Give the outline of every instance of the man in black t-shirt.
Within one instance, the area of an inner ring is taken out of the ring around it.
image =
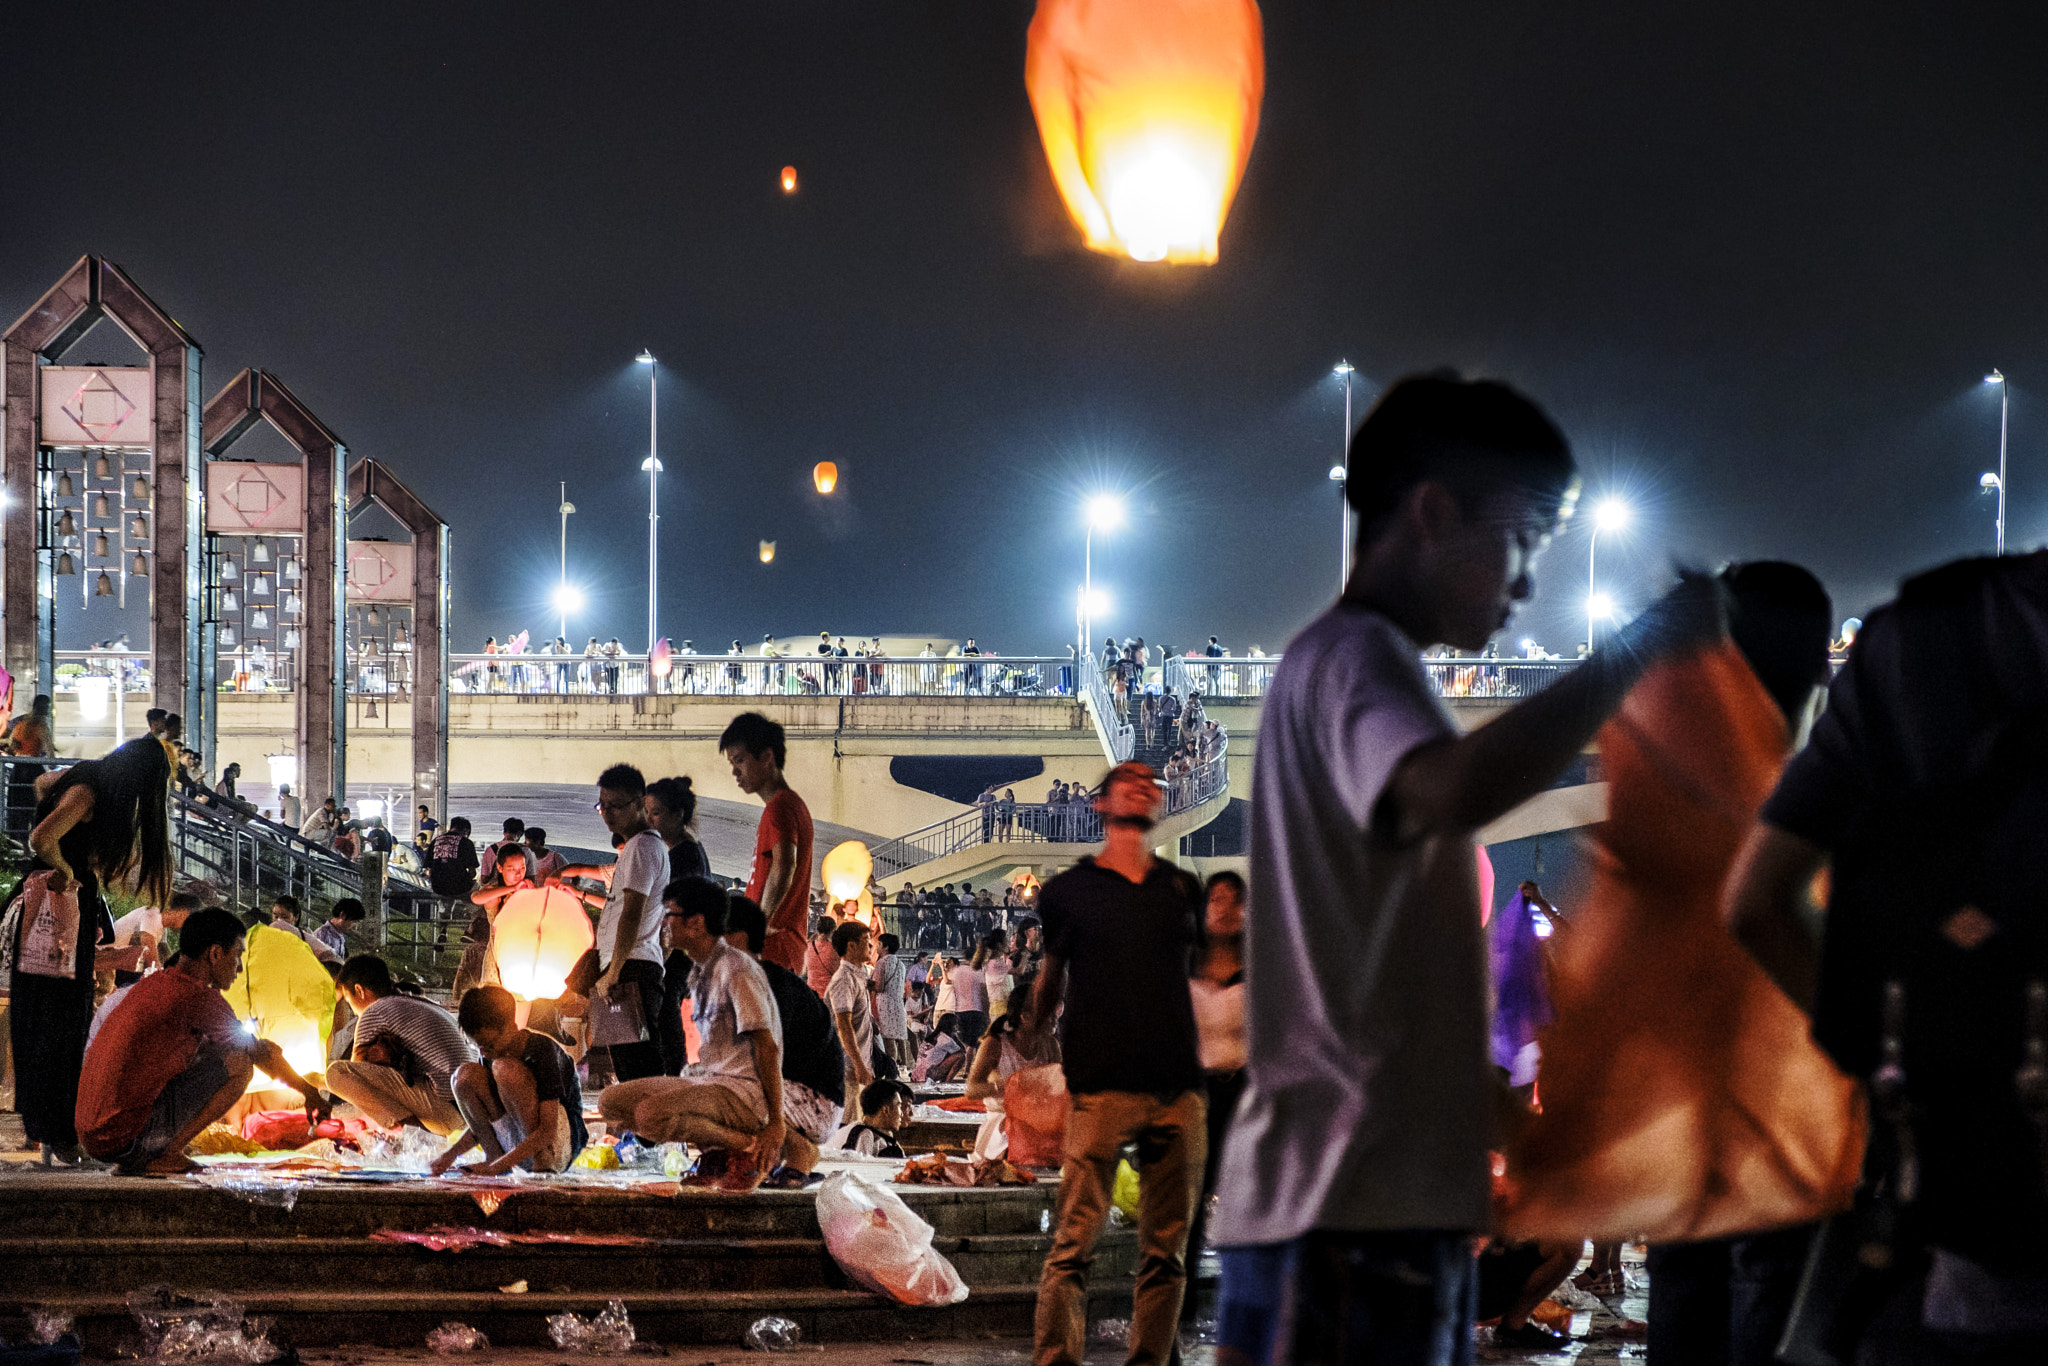
[[[1129,1339],[1130,1361],[1161,1366],[1175,1356],[1177,1323],[1185,1291],[1185,1251],[1206,1158],[1205,1095],[1188,974],[1202,907],[1199,884],[1187,873],[1153,857],[1148,841],[1162,802],[1157,777],[1148,764],[1127,761],[1111,771],[1096,802],[1106,827],[1103,851],[1045,884],[1038,904],[1047,939],[1043,967],[1019,1028],[1028,1037],[1048,1029],[1062,1002],[1061,1057],[1073,1106],[1066,1130],[1055,1240],[1043,1268],[1036,1311],[1034,1366],[1079,1366],[1084,1353],[1087,1272],[1108,1211],[1120,1148],[1135,1143],[1141,1189],[1138,1221],[1141,1258]]]
[[[466,1126],[430,1167],[430,1175],[442,1175],[470,1147],[482,1145],[487,1161],[465,1169],[473,1175],[500,1175],[516,1167],[537,1172],[563,1172],[588,1140],[574,1063],[551,1037],[517,1027],[515,998],[500,986],[473,987],[461,1000],[457,1023],[485,1056],[482,1062],[464,1063],[454,1074],[454,1098]]]

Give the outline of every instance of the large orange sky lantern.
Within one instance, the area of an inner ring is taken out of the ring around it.
[[[834,491],[838,478],[838,468],[833,461],[823,461],[815,465],[813,471],[814,485],[819,493],[828,495]]]
[[[1263,90],[1263,43],[1260,13],[1255,0],[1039,0],[1028,34],[1025,82],[1055,183],[1090,249],[1143,261],[1214,263],[1219,235],[1255,138]]]
[[[554,887],[528,887],[506,897],[492,926],[491,948],[504,989],[527,1001],[559,998],[566,991],[566,977],[583,953],[595,945],[595,934],[582,902],[570,892]]]

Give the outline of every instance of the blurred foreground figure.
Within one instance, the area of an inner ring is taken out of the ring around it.
[[[1650,1356],[1662,1366],[1692,1362],[1771,1363],[1815,1219],[1847,1205],[1861,1161],[1863,1126],[1858,1092],[1810,1040],[1802,1012],[1772,984],[1721,924],[1720,902],[1728,871],[1826,676],[1831,607],[1819,582],[1793,564],[1753,563],[1726,571],[1732,641],[1665,663],[1646,676],[1598,737],[1612,815],[1592,832],[1598,855],[1594,893],[1553,942],[1553,1023],[1542,1033],[1538,1088],[1542,1111],[1511,1150],[1504,1229],[1511,1238],[1610,1243],[1641,1236],[1652,1243]]]
[[[1558,683],[1470,734],[1460,734],[1419,661],[1428,645],[1481,649],[1533,592],[1532,563],[1575,498],[1578,477],[1563,435],[1530,401],[1503,385],[1434,375],[1402,380],[1381,399],[1352,442],[1347,497],[1360,517],[1355,569],[1342,598],[1290,644],[1266,701],[1257,765],[1246,954],[1247,1084],[1224,1149],[1213,1238],[1224,1255],[1218,1361],[1470,1362],[1477,1289],[1471,1236],[1489,1228],[1494,1105],[1476,831],[1555,781],[1650,664],[1721,637],[1720,588],[1711,579],[1689,578]]]
[[[1855,1210],[1823,1227],[1786,1341],[1794,1359],[1867,1363],[2048,1361],[2048,934],[2041,897],[2048,864],[2048,554],[1953,564],[1906,583],[1895,603],[1872,615],[1858,636],[1807,747],[1787,767],[1738,859],[1725,906],[1736,934],[1794,1001],[1813,1004],[1813,1035],[1843,1069],[1870,1084],[1871,1136]],[[1824,932],[1817,944],[1803,897],[1815,871],[1833,858]]]

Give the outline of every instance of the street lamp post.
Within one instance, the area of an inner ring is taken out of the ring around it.
[[[1332,468],[1329,478],[1338,485],[1340,509],[1340,573],[1339,592],[1341,596],[1348,585],[1351,541],[1350,516],[1345,490],[1348,479],[1348,457],[1352,418],[1352,379],[1355,369],[1346,359],[1341,359],[1334,371],[1344,382],[1345,409],[1343,435],[1340,452],[1341,462]]]
[[[1112,495],[1103,494],[1090,498],[1086,510],[1086,534],[1084,540],[1084,578],[1079,616],[1080,654],[1087,657],[1092,639],[1092,614],[1095,609],[1095,597],[1092,585],[1092,536],[1096,529],[1110,530],[1122,522],[1124,511],[1122,503]]]
[[[641,467],[649,473],[649,516],[647,650],[651,658],[656,642],[657,602],[658,522],[657,477],[662,468],[657,453],[656,357],[644,348],[636,360],[649,367],[650,387],[650,448],[648,457]]]
[[[2009,387],[2001,371],[1994,369],[1985,378],[1985,382],[1999,386],[2001,401],[1999,463],[1995,483],[1998,498],[1995,543],[1995,555],[2003,557],[2006,523],[2007,425],[2009,406]],[[1987,474],[1980,483],[1987,485],[1993,485],[1993,477]]]
[[[558,509],[560,520],[560,568],[558,580],[557,602],[560,619],[559,637],[565,641],[567,637],[566,615],[568,610],[569,592],[566,575],[566,534],[567,518],[577,510],[566,498],[566,481],[562,481],[560,503]]]
[[[1594,511],[1589,542],[1588,594],[1587,604],[1588,624],[1588,656],[1595,646],[1597,620],[1603,611],[1611,611],[1611,606],[1598,591],[1595,573],[1598,534],[1604,530],[1619,530],[1627,524],[1630,514],[1628,507],[1617,499],[1609,499],[1602,502]]]

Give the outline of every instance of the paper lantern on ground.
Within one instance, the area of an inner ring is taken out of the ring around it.
[[[566,991],[566,978],[576,961],[596,943],[593,926],[581,900],[565,889],[550,887],[527,887],[506,897],[492,926],[491,949],[503,987],[517,997],[530,1001],[556,999]]]
[[[814,485],[819,493],[829,495],[836,486],[838,472],[836,464],[830,460],[815,464],[813,472]]]
[[[1255,0],[1040,0],[1028,31],[1025,82],[1056,186],[1091,249],[1143,261],[1214,263],[1218,237],[1254,141],[1263,91],[1263,29]]]
[[[309,946],[295,935],[263,924],[248,930],[242,971],[224,994],[238,1018],[254,1026],[252,1033],[279,1046],[292,1068],[310,1079],[324,1073],[336,999],[333,979]],[[258,1069],[252,1077],[248,1091],[271,1090],[283,1085]]]

